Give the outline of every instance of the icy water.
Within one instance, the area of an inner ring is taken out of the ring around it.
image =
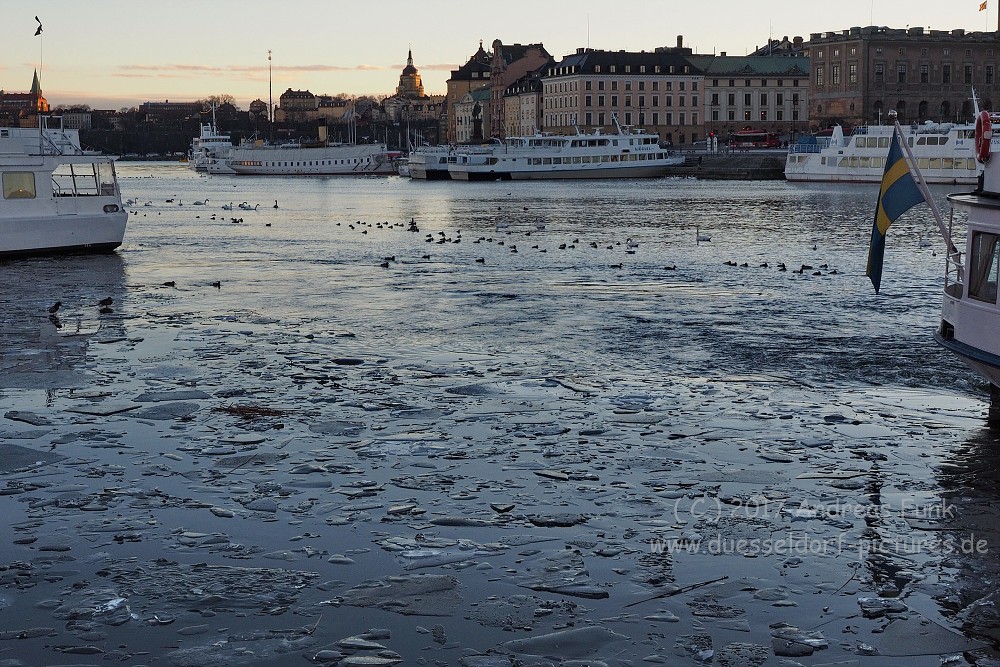
[[[386,178],[311,179],[204,177],[177,165],[120,163],[124,197],[136,200],[123,248],[111,256],[24,260],[0,264],[0,321],[0,666],[18,665],[618,665],[994,665],[999,640],[998,436],[985,429],[986,386],[933,342],[944,263],[918,240],[934,238],[928,213],[910,214],[891,229],[882,294],[875,295],[864,273],[875,188],[687,180],[467,184]]]

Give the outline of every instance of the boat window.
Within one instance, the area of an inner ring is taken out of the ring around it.
[[[942,158],[942,167],[949,170],[954,168],[954,158]]]
[[[969,260],[971,271],[969,286],[969,296],[974,299],[994,304],[997,304],[998,282],[1000,275],[1000,257],[997,252],[1000,235],[980,232],[975,232],[973,235]]]
[[[2,180],[3,190],[3,195],[5,199],[32,199],[36,197],[36,190],[35,186],[34,173],[30,172],[4,172]]]
[[[917,158],[917,164],[918,168],[923,169],[927,169],[929,165],[929,161],[928,158]]]
[[[936,137],[918,137],[916,144],[917,146],[923,145],[931,143],[936,143],[936,141],[932,142],[928,141],[931,139],[936,139]]]
[[[941,169],[941,158],[931,158],[929,162],[929,169]]]
[[[887,148],[889,145],[890,137],[878,137],[878,146],[881,148]]]

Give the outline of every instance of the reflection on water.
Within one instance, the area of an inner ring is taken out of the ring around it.
[[[953,583],[940,599],[943,608],[955,614],[967,632],[975,636],[988,638],[1000,647],[1000,591],[997,584],[1000,579],[1000,434],[984,429],[972,434],[969,440],[953,448],[938,467],[936,477],[941,489],[942,504],[950,510],[940,523],[950,552],[956,554],[942,563],[953,575]]]
[[[126,293],[126,262],[118,253],[101,255],[19,259],[2,264],[5,287],[0,293],[0,388],[53,388],[77,386],[84,382],[81,367],[91,342],[123,335],[124,325],[116,310],[124,302]],[[102,306],[101,301],[110,298],[110,306]]]

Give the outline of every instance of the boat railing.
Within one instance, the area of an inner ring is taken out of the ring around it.
[[[964,291],[965,266],[962,260],[962,254],[955,246],[948,249],[945,266],[944,287],[945,293],[955,298],[961,299]],[[948,222],[948,236],[953,239],[954,209],[952,209]]]

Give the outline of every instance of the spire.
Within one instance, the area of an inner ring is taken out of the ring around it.
[[[412,49],[408,49],[408,55],[407,64],[409,67],[413,67]]]
[[[41,94],[41,87],[39,78],[37,70],[35,70],[34,73],[32,85],[30,91],[32,94],[40,96]]]

